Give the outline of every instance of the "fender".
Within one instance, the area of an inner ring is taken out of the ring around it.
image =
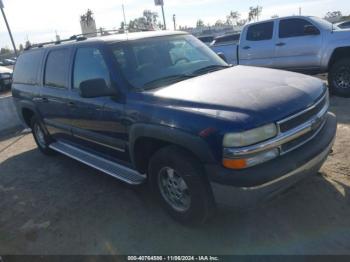
[[[23,109],[29,109],[34,112],[35,115],[41,119],[41,116],[35,105],[32,101],[26,100],[20,100],[16,102],[15,103],[17,112],[19,117],[25,126],[28,126],[25,121],[22,113]],[[15,98],[16,100],[18,99],[16,98]]]
[[[135,164],[134,153],[135,144],[138,139],[143,138],[151,138],[159,140],[183,147],[194,154],[201,162],[206,163],[214,163],[216,162],[207,143],[201,138],[185,132],[178,129],[168,127],[149,124],[135,124],[130,128],[129,135],[129,150],[133,165]]]

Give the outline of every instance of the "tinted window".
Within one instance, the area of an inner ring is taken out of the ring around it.
[[[198,37],[198,39],[205,43],[211,42],[215,39],[213,38],[215,37],[209,36],[205,37]]]
[[[218,44],[227,43],[240,41],[239,40],[240,35],[238,34],[234,34],[236,35],[231,35],[220,37],[215,40],[215,44]]]
[[[303,36],[305,35],[304,31],[305,26],[310,25],[312,26],[312,24],[306,20],[297,18],[292,18],[294,19],[289,19],[281,20],[280,22],[279,33],[279,37],[281,38],[298,37]]]
[[[109,86],[110,84],[109,70],[99,49],[95,48],[82,48],[77,50],[75,60],[73,80],[73,88],[79,88],[80,84],[86,80],[99,79],[104,79]]]
[[[54,50],[49,53],[46,64],[45,75],[45,85],[58,88],[67,88],[67,79],[69,68],[69,50],[67,49],[62,49],[58,50]]]
[[[250,41],[257,41],[268,40],[272,39],[273,33],[273,28],[274,22],[265,22],[267,23],[262,23],[250,26],[248,29],[247,36],[247,40]]]
[[[27,84],[34,85],[38,84],[37,78],[40,67],[41,61],[43,57],[43,52],[41,51],[33,51],[31,52],[24,52],[18,59],[15,67],[14,76],[14,83]]]
[[[346,22],[341,24],[338,26],[342,28],[346,28],[350,27],[350,22]]]

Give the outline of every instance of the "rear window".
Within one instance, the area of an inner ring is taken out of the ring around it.
[[[13,82],[16,83],[20,84],[37,85],[38,83],[38,74],[43,56],[43,52],[41,51],[32,51],[30,52],[25,52],[21,55],[19,57],[16,63],[13,79]]]
[[[67,49],[60,49],[58,50],[54,50],[49,53],[46,63],[45,74],[45,79],[44,81],[46,86],[48,86],[58,88],[68,88],[67,83],[69,68],[69,50]]]
[[[220,37],[215,40],[215,44],[222,44],[227,43],[238,42],[240,37],[240,35],[238,34],[234,34],[236,35],[231,35]]]
[[[250,41],[256,41],[271,40],[273,36],[273,30],[274,22],[264,22],[266,23],[262,23],[250,26],[248,29],[247,36],[247,40]]]

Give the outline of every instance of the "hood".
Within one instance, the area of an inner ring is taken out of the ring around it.
[[[12,75],[13,71],[13,70],[7,68],[2,66],[0,66],[0,73],[11,73]]]
[[[338,29],[340,30],[335,30],[332,32],[331,33],[331,38],[334,40],[344,40],[348,42],[349,44],[350,42],[350,29]]]
[[[177,83],[170,86],[149,92],[144,92],[156,99],[156,101],[162,101],[168,106],[182,110],[208,115],[217,118],[243,121],[251,127],[280,120],[300,111],[312,105],[324,93],[325,88],[322,82],[318,79],[300,74],[285,71],[262,68],[243,66],[237,66],[232,68],[221,70],[188,80]]]

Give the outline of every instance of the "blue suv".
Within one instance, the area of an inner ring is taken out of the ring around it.
[[[207,220],[219,204],[234,205],[238,202],[245,205],[266,199],[289,187],[301,179],[318,171],[331,151],[336,132],[336,117],[328,112],[329,102],[327,87],[318,79],[290,72],[244,66],[230,66],[195,37],[182,32],[167,32],[163,31],[117,35],[93,38],[76,37],[67,42],[34,46],[20,56],[15,67],[12,92],[19,115],[31,129],[39,149],[45,154],[50,155],[59,152],[132,185],[140,185],[147,182],[155,196],[171,216],[184,223],[201,223]]]

